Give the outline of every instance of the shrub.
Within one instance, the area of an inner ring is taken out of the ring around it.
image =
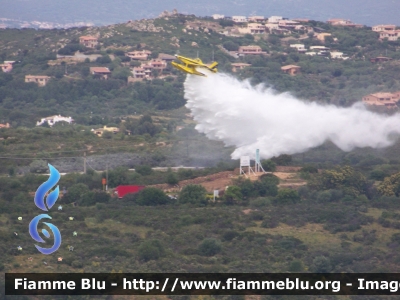
[[[159,240],[149,240],[145,241],[139,246],[138,251],[139,258],[145,261],[154,260],[156,260],[165,255],[165,251],[164,248]]]
[[[76,202],[82,202],[83,198],[82,198],[85,194],[90,193],[88,186],[82,183],[77,183],[68,188],[67,192],[63,198],[63,202],[67,203]]]
[[[83,263],[79,260],[76,260],[72,262],[71,266],[75,268],[81,268],[83,267]]]
[[[171,185],[175,185],[179,183],[177,176],[177,175],[172,172],[168,172],[166,180],[167,183]]]
[[[310,165],[307,165],[303,167],[300,171],[300,172],[309,173],[318,173],[318,169],[314,166]]]
[[[228,241],[230,241],[239,235],[240,234],[236,231],[232,230],[227,230],[229,231],[224,232],[222,236],[223,240]]]
[[[149,187],[140,191],[137,195],[136,201],[135,202],[139,205],[145,206],[164,205],[168,203],[169,199],[167,195],[161,190],[156,188]]]
[[[278,194],[276,198],[276,202],[279,204],[284,204],[295,203],[299,201],[300,199],[300,197],[297,191],[296,190],[288,189],[285,188],[278,191]]]
[[[291,272],[300,272],[304,271],[304,266],[302,261],[300,260],[293,260],[289,265],[288,271],[289,270]]]
[[[267,171],[272,172],[276,170],[276,163],[271,160],[262,160],[261,163],[262,166],[265,171]]]
[[[278,185],[279,183],[280,182],[278,177],[272,174],[264,174],[260,176],[259,179],[264,182],[272,184]]]
[[[261,224],[261,227],[266,228],[276,228],[279,224],[280,223],[276,220],[270,217],[266,217]]]
[[[233,204],[238,202],[242,200],[243,198],[243,196],[240,188],[239,187],[234,185],[235,186],[229,186],[224,195],[225,202],[228,204]]]
[[[191,184],[184,187],[182,189],[179,195],[178,199],[179,203],[188,203],[200,205],[205,205],[207,204],[207,200],[206,196],[207,192],[205,188],[203,187],[204,186]]]
[[[329,273],[332,269],[332,267],[330,259],[324,256],[318,256],[313,260],[313,264],[311,268],[313,272],[320,273]]]
[[[151,167],[147,165],[139,165],[141,166],[136,166],[135,169],[136,172],[143,176],[150,175],[151,175],[153,171]]]
[[[221,243],[217,240],[213,238],[207,238],[203,240],[198,247],[198,253],[203,256],[213,256],[217,254],[221,251],[222,247],[221,248]]]
[[[278,165],[283,166],[287,166],[291,164],[292,162],[292,157],[291,155],[283,154],[276,157],[274,157],[270,159]]]

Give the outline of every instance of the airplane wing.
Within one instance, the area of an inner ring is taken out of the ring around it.
[[[172,65],[179,70],[180,70],[186,73],[202,76],[206,76],[206,75],[202,73],[197,71],[194,66],[186,66],[173,62],[171,62]]]
[[[181,71],[191,74],[202,76],[206,76],[206,75],[198,71],[197,68],[205,68],[215,73],[217,72],[217,68],[215,67],[219,64],[216,62],[211,63],[213,64],[208,65],[204,64],[199,57],[194,59],[178,55],[174,56],[184,64],[180,64],[175,62],[171,62],[172,66],[176,68]]]
[[[180,55],[176,55],[177,59],[178,59],[184,63],[189,65],[193,65],[200,66],[204,65],[200,59],[199,58],[193,59],[181,56]]]

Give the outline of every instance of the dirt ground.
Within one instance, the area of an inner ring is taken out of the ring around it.
[[[167,184],[160,184],[151,186],[164,190],[164,191],[170,193],[176,193],[180,191],[184,186],[191,184],[197,184],[201,185],[206,189],[208,193],[213,193],[214,190],[224,191],[230,185],[232,185],[232,180],[239,178],[239,169],[235,169],[234,171],[227,171],[221,172],[207,176],[186,180],[180,181],[178,185],[174,186],[171,186]],[[292,172],[266,172],[277,176],[280,180],[279,187],[292,188],[298,188],[298,187],[306,184],[306,181],[298,178],[298,174],[291,169]],[[259,176],[265,174],[260,172],[255,174],[251,172],[249,176],[247,172],[246,173],[248,178],[253,181],[258,180]]]

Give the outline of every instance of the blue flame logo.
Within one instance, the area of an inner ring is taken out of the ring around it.
[[[45,202],[45,197],[48,192],[56,185],[60,178],[60,174],[57,169],[52,166],[53,165],[48,164],[50,171],[50,176],[48,180],[41,185],[40,185],[35,194],[34,202],[37,207],[44,211],[51,209],[57,200],[59,195],[59,186],[58,186],[46,196],[46,205]],[[43,248],[37,245],[34,246],[43,254],[47,255],[52,253],[58,250],[61,244],[61,235],[59,229],[54,225],[50,223],[44,222],[52,232],[54,237],[54,245],[50,248]],[[29,232],[32,238],[36,241],[40,243],[46,243],[39,235],[37,227],[40,220],[45,218],[50,219],[52,218],[46,214],[40,214],[32,219],[29,225]],[[41,231],[46,238],[50,238],[50,234],[45,228]]]

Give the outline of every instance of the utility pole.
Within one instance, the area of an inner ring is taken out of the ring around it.
[[[84,174],[86,174],[86,150],[84,153]]]
[[[108,189],[108,150],[106,153],[106,192]]]

